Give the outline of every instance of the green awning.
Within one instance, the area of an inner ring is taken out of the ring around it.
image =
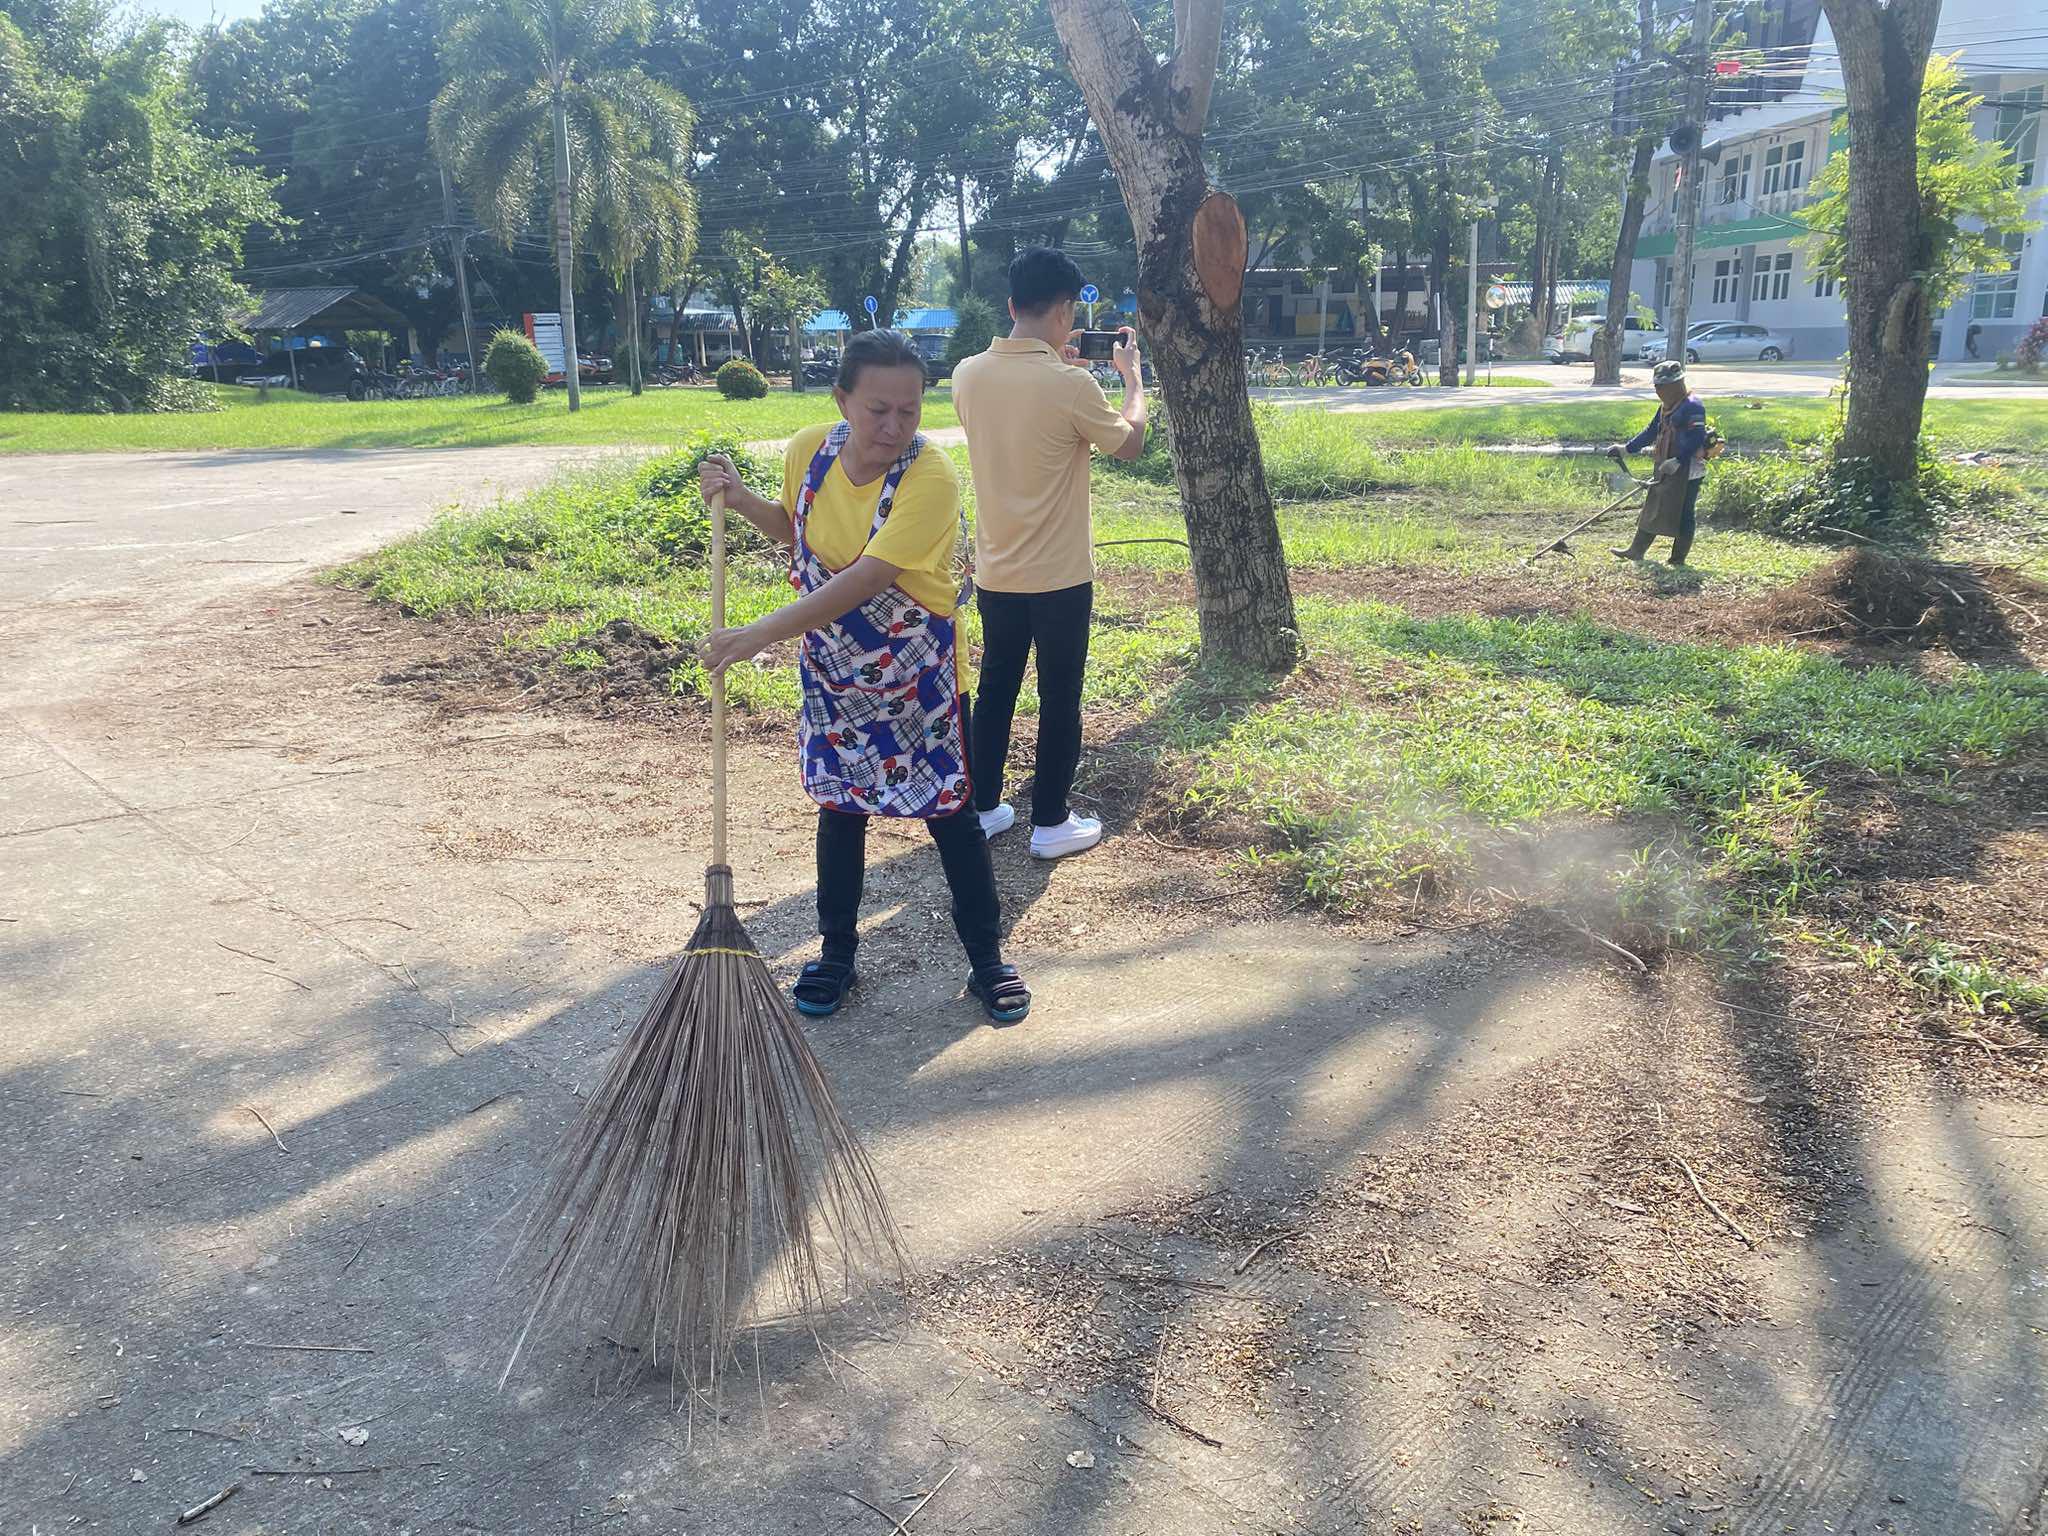
[[[1759,215],[1745,219],[1703,226],[1695,234],[1695,253],[1801,237],[1809,232],[1807,226],[1797,220],[1778,215]],[[1675,252],[1676,234],[1659,234],[1638,238],[1635,254],[1637,259],[1651,259],[1670,256]]]

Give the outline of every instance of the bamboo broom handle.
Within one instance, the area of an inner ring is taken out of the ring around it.
[[[711,765],[712,783],[712,866],[727,866],[726,706],[726,687],[722,671],[711,679],[712,725]],[[722,489],[711,497],[711,628],[715,632],[726,626],[726,499]]]

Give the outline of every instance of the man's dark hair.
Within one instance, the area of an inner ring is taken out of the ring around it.
[[[1077,300],[1086,280],[1078,266],[1061,250],[1043,247],[1030,247],[1019,252],[1010,262],[1008,273],[1011,303],[1019,314],[1035,316],[1042,314],[1055,303],[1067,300]]]
[[[836,380],[837,388],[845,393],[853,391],[863,367],[915,366],[928,383],[923,356],[905,333],[893,329],[879,328],[860,332],[851,337],[841,355]]]

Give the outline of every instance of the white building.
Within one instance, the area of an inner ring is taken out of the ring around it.
[[[1753,102],[1714,119],[1705,137],[1723,151],[1717,164],[1703,167],[1704,194],[1696,238],[1690,321],[1749,321],[1790,337],[1798,359],[1834,359],[1847,345],[1843,301],[1832,285],[1810,269],[1798,239],[1816,172],[1841,141],[1831,135],[1831,121],[1843,91],[1838,59],[1826,18],[1795,0],[1790,28],[1763,39],[1771,62],[1749,93],[1777,98]],[[1936,52],[1961,52],[1960,64],[1972,89],[1986,99],[1977,131],[2014,147],[2033,220],[2048,220],[2048,164],[2044,164],[2043,98],[2048,90],[2048,52],[2036,0],[1948,0],[1938,26]],[[1935,355],[1944,362],[2009,353],[2031,324],[2048,312],[2048,228],[2007,238],[2015,263],[2008,273],[1976,276],[1956,303],[1936,320]],[[1651,201],[1632,274],[1632,287],[1662,315],[1671,301],[1677,157],[1666,148],[1653,168]]]

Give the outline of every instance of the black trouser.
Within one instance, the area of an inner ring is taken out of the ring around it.
[[[939,853],[951,892],[954,925],[974,971],[1001,964],[999,899],[989,849],[971,805],[925,822]],[[816,837],[817,903],[824,961],[851,965],[858,945],[858,915],[863,890],[868,815],[820,807]],[[960,701],[963,744],[971,738],[974,717],[964,694]]]
[[[1670,559],[1671,564],[1684,564],[1695,536],[1697,506],[1704,478],[1687,480],[1681,511],[1679,530],[1673,537]],[[1657,535],[1639,529],[1628,550],[1629,558],[1641,559]]]
[[[1016,700],[1031,651],[1035,646],[1040,707],[1031,818],[1035,826],[1053,827],[1065,824],[1081,749],[1081,694],[1089,641],[1093,582],[1049,592],[1019,594],[983,590],[978,593],[984,646],[974,752],[976,809],[989,811],[1000,804]]]

